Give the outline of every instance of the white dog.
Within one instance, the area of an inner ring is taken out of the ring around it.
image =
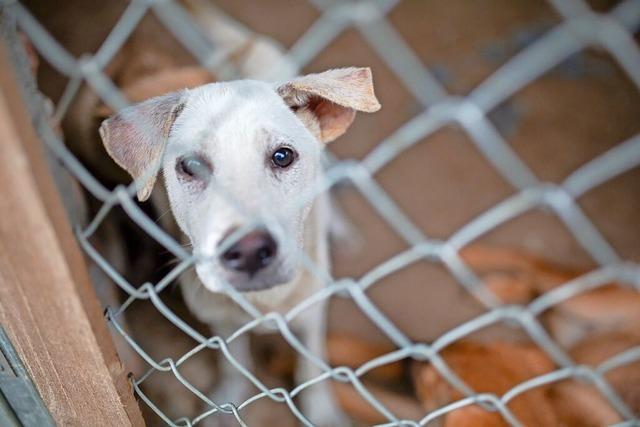
[[[301,251],[322,271],[328,271],[328,238],[329,214],[323,196],[308,197],[322,177],[321,156],[324,145],[342,135],[353,121],[356,111],[373,112],[381,108],[373,91],[371,72],[368,68],[344,68],[308,75],[277,85],[251,80],[214,83],[153,98],[125,109],[102,123],[100,134],[107,150],[114,160],[136,179],[139,201],[149,198],[157,176],[161,170],[171,209],[178,225],[192,246],[197,260],[195,273],[181,278],[181,287],[187,304],[198,318],[212,325],[217,334],[226,338],[249,319],[248,315],[229,299],[224,288],[230,285],[263,313],[274,312],[284,313],[321,288],[322,281],[301,264]],[[302,411],[315,425],[337,425],[341,423],[327,380],[313,386],[302,395]],[[304,310],[291,326],[302,335],[303,342],[309,351],[324,359],[325,314],[321,303]],[[249,383],[230,364],[222,363],[220,386],[211,399],[217,403],[242,403],[250,393]],[[250,369],[251,359],[246,334],[241,334],[230,346],[233,357]],[[320,374],[318,367],[303,357],[298,370],[298,381],[304,381]]]

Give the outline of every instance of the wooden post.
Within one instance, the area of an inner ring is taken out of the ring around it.
[[[43,149],[33,128],[13,74],[5,44],[0,43],[0,82],[0,242],[0,319],[56,423],[61,426],[144,426],[143,421],[128,380],[116,352],[87,272],[83,257],[77,245],[45,159]]]

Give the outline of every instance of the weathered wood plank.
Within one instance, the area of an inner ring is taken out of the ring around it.
[[[43,154],[9,67],[3,66],[0,70],[0,157],[3,165],[0,169],[0,321],[5,328],[56,422],[60,425],[105,426],[144,425],[125,373],[116,353],[87,273],[83,258],[72,234],[56,188],[53,184]],[[0,43],[0,63],[9,64],[5,46]]]

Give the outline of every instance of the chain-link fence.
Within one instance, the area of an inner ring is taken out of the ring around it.
[[[593,46],[606,50],[640,91],[640,50],[633,35],[640,25],[640,1],[624,0],[605,13],[597,13],[583,0],[549,0],[550,5],[563,19],[508,60],[465,96],[452,96],[415,53],[386,17],[400,1],[388,0],[350,2],[312,0],[320,16],[283,56],[287,67],[272,70],[274,79],[285,79],[300,71],[343,31],[354,28],[424,107],[421,111],[381,142],[360,161],[329,159],[325,179],[310,190],[310,198],[348,181],[411,248],[381,263],[359,279],[334,278],[301,254],[300,263],[327,286],[285,314],[261,312],[230,285],[226,292],[253,320],[228,337],[206,336],[188,324],[163,303],[160,294],[198,261],[190,251],[165,232],[133,201],[136,185],[109,190],[80,163],[50,126],[46,116],[36,117],[37,128],[47,147],[93,197],[103,204],[86,228],[77,230],[77,237],[88,255],[129,297],[120,308],[110,308],[107,315],[114,328],[149,365],[149,373],[132,381],[137,395],[169,425],[192,425],[219,413],[233,414],[242,426],[245,408],[265,398],[286,404],[302,424],[312,425],[293,400],[306,389],[324,380],[351,383],[364,399],[389,421],[383,425],[424,425],[464,406],[479,404],[488,411],[498,411],[509,425],[524,425],[508,406],[514,399],[536,388],[573,378],[591,383],[626,422],[619,425],[637,425],[639,419],[604,377],[612,369],[640,361],[640,346],[629,349],[594,367],[578,365],[544,328],[539,319],[541,313],[573,297],[614,282],[640,292],[640,270],[637,264],[621,257],[575,200],[598,186],[640,165],[640,133],[622,142],[573,171],[560,185],[545,182],[517,155],[487,115],[499,105],[575,53]],[[399,155],[452,122],[460,127],[495,170],[517,191],[453,233],[447,240],[432,239],[416,226],[377,181],[377,174]],[[461,250],[478,238],[511,219],[539,207],[555,213],[599,267],[538,297],[526,305],[503,305],[459,255]],[[203,67],[226,79],[238,74],[228,60],[234,53],[213,45],[180,2],[135,0],[130,3],[96,54],[74,58],[19,1],[2,2],[5,26],[16,25],[31,41],[42,58],[70,80],[52,115],[60,120],[85,81],[114,112],[128,105],[127,99],[104,70],[146,14],[154,14]],[[369,298],[367,290],[379,280],[423,260],[443,265],[486,309],[485,313],[452,329],[430,343],[414,341]],[[557,365],[557,370],[525,381],[502,395],[475,392],[450,368],[440,354],[446,346],[498,322],[518,325]],[[311,353],[290,329],[290,322],[310,306],[333,297],[352,299],[360,310],[397,348],[355,369],[329,365],[321,355]],[[464,397],[414,420],[401,419],[370,392],[360,378],[380,366],[407,359],[427,361]],[[120,208],[147,233],[180,260],[162,280],[137,286],[127,281],[91,244],[89,240],[112,209]],[[235,360],[228,347],[239,335],[247,334],[259,326],[278,331],[300,355],[321,369],[321,375],[289,388],[270,388]],[[150,300],[160,313],[200,344],[178,359],[154,360],[118,323],[135,300]],[[204,349],[214,349],[240,371],[260,392],[239,405],[213,401],[181,375],[180,367]],[[143,383],[155,372],[170,372],[209,408],[202,413],[172,420],[142,392]]]

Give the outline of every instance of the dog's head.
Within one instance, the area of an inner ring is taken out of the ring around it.
[[[304,197],[321,175],[321,152],[325,144],[342,135],[353,121],[356,111],[374,112],[380,107],[373,90],[370,70],[365,68],[348,68],[307,75],[276,86],[264,82],[245,80],[210,84],[153,98],[127,108],[104,122],[99,130],[106,149],[116,162],[136,180],[138,197],[142,202],[150,196],[158,172],[162,171],[173,214],[182,231],[189,237],[199,261],[196,270],[205,287],[212,291],[222,291],[222,278],[241,291],[260,290],[291,281],[296,271],[296,251],[302,249],[305,221],[313,202],[313,197]],[[268,226],[250,227],[257,219]]]

